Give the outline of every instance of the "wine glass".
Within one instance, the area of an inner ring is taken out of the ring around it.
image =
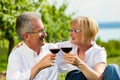
[[[61,46],[61,50],[65,53],[69,53],[72,49],[73,46],[72,43],[66,43],[68,44],[64,44]]]
[[[51,53],[56,54],[61,50],[53,43],[49,43],[49,49]]]
[[[73,45],[71,42],[72,41],[63,41],[62,43],[61,41],[60,47],[62,52],[67,54],[71,52],[72,50],[73,48],[74,50]],[[63,57],[62,56],[62,61],[60,66],[59,66],[62,70],[69,71],[67,70],[72,70],[73,66],[73,65],[66,63]],[[64,54],[63,53],[63,55],[64,55]]]

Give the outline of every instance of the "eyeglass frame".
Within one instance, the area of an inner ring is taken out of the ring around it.
[[[78,29],[73,30],[69,29],[67,30],[70,32],[74,32],[75,33],[82,32],[82,30]]]
[[[45,29],[41,29],[35,32],[26,32],[30,34],[41,33],[45,32]]]

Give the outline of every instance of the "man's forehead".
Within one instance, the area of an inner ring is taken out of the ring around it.
[[[39,29],[44,29],[44,26],[41,20],[33,20],[32,22],[35,30],[36,28]]]

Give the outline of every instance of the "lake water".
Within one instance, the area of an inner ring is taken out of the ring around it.
[[[100,28],[96,38],[98,38],[98,37],[103,41],[107,41],[112,39],[116,40],[120,40],[120,28]]]

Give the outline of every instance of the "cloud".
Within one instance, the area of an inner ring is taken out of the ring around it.
[[[120,0],[68,0],[69,4],[67,9],[66,11],[68,14],[72,12],[75,12],[76,14],[75,16],[83,15],[84,16],[88,16],[96,19],[97,21],[102,22],[110,22],[115,21],[113,22],[118,21],[120,22],[120,4],[119,6]]]

